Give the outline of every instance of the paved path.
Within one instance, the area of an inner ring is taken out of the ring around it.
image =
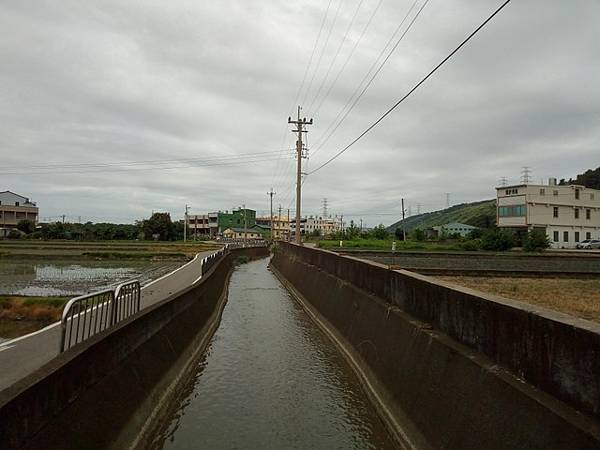
[[[55,357],[59,353],[60,333],[60,323],[57,322],[39,331],[11,340],[0,343],[0,391],[32,372]],[[169,274],[151,282],[142,287],[141,308],[145,308],[190,285],[201,277],[201,262],[203,258],[214,252],[210,251],[200,253],[192,260]]]

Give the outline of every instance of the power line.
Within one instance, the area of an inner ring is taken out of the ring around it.
[[[407,28],[397,41],[384,60],[380,64],[379,62],[408,18],[417,4],[419,0],[414,1],[404,17],[391,36],[369,69],[352,94],[322,135],[318,138],[318,146],[315,152],[321,149],[343,122],[359,100],[365,93],[404,37],[410,29],[420,13],[429,0],[426,0]],[[379,63],[379,66],[368,82],[367,80],[377,65]],[[324,140],[322,136],[326,136]],[[362,86],[363,88],[359,94]]]
[[[326,73],[321,82],[315,96],[307,109],[307,110],[311,111],[313,106],[317,100],[325,84],[328,79],[332,69],[337,59],[357,16],[361,6],[364,2],[364,0],[359,0],[357,7],[347,27],[344,35],[342,39],[339,44],[335,54],[331,61]],[[341,7],[341,1],[340,4]]]
[[[507,0],[499,7],[480,25],[466,38],[449,54],[436,66],[407,93],[390,108],[385,113],[345,147],[324,163],[309,173],[312,174],[318,171],[329,164],[340,156],[376,126],[405,100],[415,91],[455,54],[491,20],[512,0]]]
[[[328,45],[331,34],[336,22],[337,22],[337,18],[343,2],[343,0],[339,0],[338,6],[335,13],[332,23],[330,27],[324,44],[322,48],[314,70],[313,74],[303,98],[302,104],[305,104],[309,94],[316,75],[319,69],[323,56]]]
[[[384,0],[379,0],[376,6],[373,10],[362,31],[359,37],[356,41],[354,46],[344,62],[330,86],[316,109],[314,114],[317,115],[321,108],[324,103],[337,83],[339,79],[363,38],[373,19],[380,7]]]
[[[277,159],[273,157],[263,156],[261,157],[255,157],[247,159],[202,162],[195,164],[168,166],[138,167],[134,168],[100,167],[95,170],[74,170],[66,169],[50,170],[34,172],[26,172],[22,171],[16,172],[0,172],[0,175],[41,175],[68,174],[83,174],[109,172],[113,173],[122,172],[147,171],[158,170],[188,169],[192,168],[241,165],[271,161]]]

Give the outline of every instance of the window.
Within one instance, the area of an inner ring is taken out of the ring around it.
[[[569,233],[568,231],[564,231],[563,234],[563,242],[569,242]]]
[[[15,202],[15,206],[19,206],[19,202],[17,202],[19,201]]]
[[[580,198],[580,189],[575,189],[575,199],[579,200]]]
[[[591,209],[586,209],[586,220],[590,220],[591,218]]]
[[[553,234],[553,240],[554,242],[558,242],[559,240],[559,233],[558,231],[554,231]]]
[[[590,193],[590,200],[594,200],[595,196],[594,197],[594,193]]]
[[[587,240],[591,239],[591,232],[586,232],[586,238]]]
[[[505,195],[514,195],[518,194],[518,189],[506,189],[505,191]]]
[[[558,190],[554,190],[553,193],[554,196],[558,196]]]
[[[580,241],[580,234],[577,230],[574,234],[574,239],[576,243]]]
[[[512,206],[500,206],[498,211],[499,217],[524,217],[526,214],[526,205],[514,205]]]
[[[579,219],[579,208],[575,208],[574,211],[574,217],[575,219]]]
[[[553,207],[553,216],[554,218],[558,218],[559,216],[559,208],[557,207]]]
[[[540,190],[540,195],[543,196],[545,195],[545,190],[546,189],[542,188]]]

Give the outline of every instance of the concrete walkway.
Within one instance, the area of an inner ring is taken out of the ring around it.
[[[57,322],[41,330],[0,344],[0,391],[34,371],[58,355],[60,340],[60,322]],[[213,253],[213,251],[199,253],[192,261],[185,264],[169,274],[151,282],[142,287],[141,305],[142,309],[162,300],[194,283],[201,277],[201,262],[203,258]]]

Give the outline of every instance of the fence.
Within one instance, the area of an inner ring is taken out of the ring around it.
[[[62,352],[92,336],[114,325],[139,311],[141,298],[140,291],[140,284],[138,280],[134,280],[119,285],[115,290],[110,289],[88,294],[71,299],[64,308],[61,321],[61,336],[59,352]]]

